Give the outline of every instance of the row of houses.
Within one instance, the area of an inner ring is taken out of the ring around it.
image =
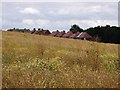
[[[44,29],[32,32],[32,34],[45,35],[54,37],[58,37],[69,38],[77,39],[88,40],[92,40],[92,36],[90,35],[86,32],[80,32],[74,33],[70,31],[69,31],[66,33],[65,31],[61,31],[61,32],[57,30],[58,31],[53,31],[52,33],[48,30],[42,30]]]
[[[28,32],[32,34],[45,35],[55,37],[69,38],[77,39],[88,40],[92,40],[93,37],[86,32],[80,32],[74,33],[70,31],[66,32],[64,31],[60,31],[56,30],[58,31],[53,31],[52,33],[48,30],[40,29],[36,30],[34,27],[33,31],[30,31],[30,29],[25,29],[27,28],[22,29],[18,29],[12,28],[14,29],[9,29],[6,31],[11,31],[24,32],[22,33],[27,32]]]
[[[27,28],[22,29],[16,28],[12,28],[14,29],[9,29],[6,31],[10,31],[23,32],[30,32],[30,29],[25,29]]]

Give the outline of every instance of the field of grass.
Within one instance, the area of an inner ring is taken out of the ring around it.
[[[2,89],[2,31],[0,29],[0,89]]]
[[[2,32],[2,68],[3,66],[2,77],[3,77],[2,82],[3,87],[22,88],[22,87],[27,88],[117,88],[118,86],[118,54],[118,45],[113,44],[109,44],[99,43],[87,41],[70,39],[53,37],[28,34],[27,33],[9,32]]]

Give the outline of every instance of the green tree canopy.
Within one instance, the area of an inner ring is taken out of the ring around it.
[[[74,33],[78,32],[82,32],[84,30],[77,25],[75,24],[71,26],[70,31]]]

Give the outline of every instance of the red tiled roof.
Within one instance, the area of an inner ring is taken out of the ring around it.
[[[54,31],[48,36],[56,36],[59,32],[60,31]]]
[[[34,34],[45,35],[51,34],[50,33],[50,31],[48,30],[37,30],[39,31],[35,31]]]
[[[45,35],[51,34],[50,33],[50,31],[48,30],[42,30],[42,34]]]
[[[35,31],[34,34],[38,34],[41,35],[42,33],[42,31],[40,29],[39,31]]]
[[[57,33],[56,37],[62,37],[65,33],[65,31],[64,31]]]
[[[75,33],[74,34],[69,37],[71,38],[75,38],[81,33],[79,32]]]
[[[73,33],[69,31],[70,32],[68,32],[61,37],[69,38],[72,34],[73,36]]]
[[[91,36],[86,32],[83,32],[81,33],[76,37],[81,39],[82,38],[84,38],[89,39],[93,37]],[[81,34],[81,35],[80,36],[80,34]]]

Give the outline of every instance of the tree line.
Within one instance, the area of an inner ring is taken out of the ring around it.
[[[111,43],[120,44],[120,27],[107,25],[105,26],[101,26],[91,27],[85,30],[84,30],[77,25],[75,23],[74,26],[73,24],[69,30],[70,31],[74,33],[79,32],[86,32],[93,37],[94,42],[95,41],[107,43]]]

